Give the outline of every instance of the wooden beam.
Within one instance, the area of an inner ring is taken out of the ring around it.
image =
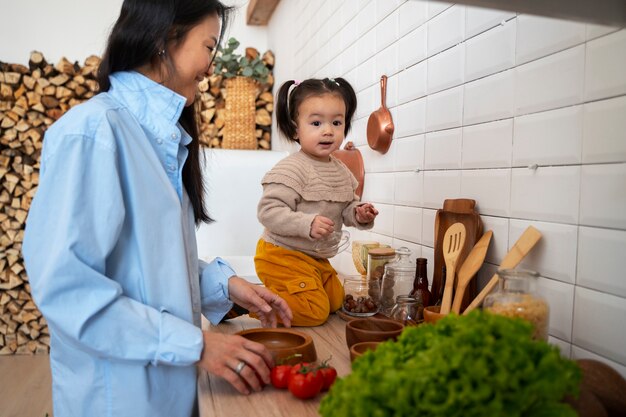
[[[280,0],[250,0],[247,9],[247,24],[250,25],[263,26],[267,25],[277,5]]]

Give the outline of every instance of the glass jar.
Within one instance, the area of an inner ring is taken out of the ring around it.
[[[396,250],[397,259],[385,265],[384,274],[382,281],[380,302],[381,306],[381,313],[385,315],[389,316],[391,310],[395,303],[395,298],[399,295],[408,295],[412,292],[416,266],[410,260],[411,251],[407,247],[402,247]]]
[[[374,280],[369,280],[364,276],[351,276],[344,279],[344,301],[342,307],[342,311],[350,315],[358,317],[365,317],[372,316],[379,311],[380,281]]]
[[[384,272],[384,268],[386,264],[393,261],[396,256],[396,251],[392,248],[380,248],[373,248],[368,251],[367,275],[368,280],[378,280],[382,279]]]
[[[412,297],[404,295],[400,295],[396,297],[396,301],[389,315],[390,318],[401,322],[406,325],[411,324],[415,325],[423,320],[423,305],[420,307],[418,300]]]
[[[485,299],[483,304],[483,308],[488,311],[505,316],[522,318],[530,322],[534,327],[533,338],[539,340],[547,340],[548,334],[549,312],[549,307],[547,301],[535,292],[536,281],[540,275],[536,272],[527,270],[501,269],[497,271],[500,278],[498,285],[498,290],[489,294]]]

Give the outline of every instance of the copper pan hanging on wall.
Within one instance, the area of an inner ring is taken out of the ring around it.
[[[387,153],[391,143],[394,130],[394,126],[390,112],[386,105],[386,94],[387,76],[382,74],[380,81],[381,91],[381,107],[373,112],[368,119],[367,130],[367,137],[369,146],[373,149],[383,154]]]

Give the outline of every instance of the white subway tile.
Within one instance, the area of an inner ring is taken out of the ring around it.
[[[582,89],[584,76],[585,54],[585,46],[581,45],[523,65],[515,67],[515,94],[516,114],[518,115],[556,108],[580,103],[582,99]]]
[[[413,207],[422,206],[423,194],[423,172],[408,171],[410,172],[401,172],[395,173],[394,202],[397,204],[415,206]]]
[[[468,39],[482,32],[499,25],[506,25],[506,22],[511,19],[516,17],[516,13],[514,12],[493,9],[469,6],[466,9],[466,16],[465,39]]]
[[[422,226],[422,238],[421,243],[426,246],[433,248],[434,246],[434,227],[436,212],[436,208],[435,210],[427,209],[423,209]],[[430,262],[431,267],[430,269],[432,270],[434,263]],[[430,276],[432,279],[432,274]]]
[[[576,286],[575,294],[573,336],[573,344],[596,353],[621,364],[626,364],[626,332],[624,328],[626,321],[626,299]]]
[[[345,51],[348,47],[352,46],[356,46],[355,43],[358,38],[356,32],[352,26],[346,25],[340,30],[341,47],[339,50]],[[355,52],[356,54],[356,49]]]
[[[425,129],[426,109],[426,98],[422,98],[396,107],[396,111],[397,117],[394,121],[395,130],[394,137],[404,137],[424,133]]]
[[[398,49],[398,45],[399,44],[395,43],[390,46],[378,53],[377,52],[375,63],[376,61],[376,74],[384,74],[388,76],[391,76],[397,72],[398,64],[397,65]]]
[[[394,211],[394,207],[391,205],[377,203],[376,207],[379,212],[375,220],[373,228],[370,230],[374,233],[384,235],[393,238]],[[378,239],[373,239],[378,241]]]
[[[466,41],[466,55],[465,80],[469,81],[493,74],[497,72],[511,68],[515,65],[516,18],[502,25],[499,25],[492,29]]]
[[[427,6],[428,4],[428,11],[427,18],[430,19],[442,13],[446,10],[453,6],[453,4],[451,3],[442,2],[438,1],[428,1]]]
[[[451,129],[428,133],[425,136],[424,165],[425,169],[457,169],[461,168],[461,152],[462,132],[461,128]]]
[[[543,276],[571,284],[575,284],[578,226],[544,222],[534,222],[512,219],[510,223],[510,231],[509,240],[511,248],[527,227],[531,225],[541,232],[542,238],[525,258],[519,266],[523,268],[537,271]]]
[[[368,120],[368,117],[361,117],[353,120],[350,133],[348,135],[347,139],[353,142],[355,146],[359,147],[367,145],[367,141],[366,128]]]
[[[587,24],[586,37],[587,41],[609,34],[616,31],[620,29],[619,27],[615,27],[593,24]]]
[[[509,212],[511,175],[510,169],[494,169],[482,170],[463,170],[461,177],[461,195],[465,198],[470,198],[477,201],[478,211],[483,214],[498,216],[508,216]]]
[[[599,361],[604,363],[608,365],[618,372],[622,377],[626,379],[626,366],[610,360],[604,357],[589,351],[576,346],[572,345],[572,359],[576,360],[581,359],[591,359]]]
[[[399,70],[410,67],[411,66],[426,59],[427,53],[427,45],[426,41],[427,37],[426,26],[424,25],[414,30],[402,38],[398,42],[399,46],[398,51],[398,60]]]
[[[549,221],[576,224],[578,216],[579,188],[581,175],[579,166],[563,166],[561,167],[540,167],[535,170],[524,168],[514,168],[512,172],[511,205],[511,216],[523,219]]]
[[[383,19],[380,23],[376,25],[376,49],[380,51],[384,49],[393,43],[398,39],[398,12],[394,12]]]
[[[582,155],[583,163],[593,163],[622,162],[626,161],[626,138],[624,134],[626,128],[626,95],[621,97],[584,104],[584,113]]]
[[[618,95],[622,94],[626,94],[626,65],[626,28],[622,30],[594,40],[587,43],[587,47],[585,67],[584,93],[585,101],[589,101]]]
[[[514,116],[514,95],[515,91],[514,76],[514,70],[508,70],[503,72],[499,73],[465,84],[464,99],[463,120],[465,125],[491,121],[508,118]]]
[[[452,170],[450,171],[424,171],[424,190],[423,201],[424,207],[428,208],[437,209],[442,207],[444,200],[458,198],[460,197],[460,170]]]
[[[618,164],[594,165],[583,166],[582,171],[580,205],[580,224],[583,225],[604,227],[626,229],[626,163]]]
[[[371,86],[357,93],[357,100],[358,104],[355,113],[355,117],[359,118],[364,117],[368,115],[373,111],[380,107],[380,91],[377,84],[376,86]]]
[[[370,201],[376,204],[392,204],[394,197],[394,173],[366,173],[364,187],[363,201]]]
[[[428,66],[428,73],[427,92],[431,94],[448,88],[457,86],[463,83],[464,79],[465,57],[465,44],[461,43],[432,57],[427,60]]]
[[[371,58],[377,53],[376,46],[376,34],[374,30],[370,30],[370,31],[359,37],[356,42],[357,48],[357,62],[363,64],[358,67],[360,70],[367,72],[368,68],[375,72],[372,62],[367,60]]]
[[[463,127],[462,164],[462,168],[498,168],[511,166],[511,161],[513,138],[513,119],[506,119],[493,122]]]
[[[535,59],[546,56],[582,43],[585,41],[586,31],[586,24],[577,22],[550,18],[546,17],[530,15],[521,15],[516,18],[518,23],[517,34],[516,59],[517,66]]]
[[[428,56],[431,56],[455,45],[463,41],[464,37],[465,15],[465,6],[459,5],[455,5],[433,18],[427,23],[428,37],[427,41],[428,47]]]
[[[572,345],[560,339],[556,338],[552,336],[548,336],[548,343],[557,347],[560,351],[562,356],[566,358],[570,358],[571,356],[571,349]]]
[[[384,1],[376,1],[376,9],[377,19],[379,22],[384,19],[395,10],[403,3],[407,0],[386,0]],[[397,22],[396,25],[397,27]]]
[[[516,117],[514,124],[513,155],[513,166],[526,166],[534,164],[545,165],[576,164],[581,163],[583,120],[582,105],[577,105],[549,111]]]
[[[393,169],[394,160],[385,154],[384,155],[372,149],[368,145],[360,148],[362,155],[363,160],[366,173],[391,173]]]
[[[421,1],[407,1],[399,7],[399,36],[404,36],[420,26],[427,21],[428,7],[428,3]]]
[[[362,36],[376,25],[376,1],[371,1],[363,8],[362,8],[357,17],[357,30],[360,38]]]
[[[576,284],[586,287],[626,298],[626,281],[624,277],[624,270],[623,259],[626,252],[626,231],[585,227],[579,227],[578,250],[577,275]]]
[[[394,139],[392,143],[393,157],[395,162],[393,167],[394,171],[413,171],[424,168],[424,134],[410,137]]]
[[[463,115],[463,86],[459,86],[434,94],[428,95],[426,98],[427,105],[426,118],[426,130],[429,131],[451,128],[461,126]]]
[[[359,10],[359,3],[355,1],[350,1],[348,2],[341,2],[340,4],[341,22],[342,26],[346,26],[350,23],[351,24],[356,24],[356,19],[355,19],[358,14]],[[357,34],[359,33],[353,29],[352,30]]]
[[[574,285],[541,277],[538,281],[536,287],[537,294],[545,298],[549,305],[549,334],[560,339],[570,342],[572,335],[572,319],[574,308]]]
[[[399,89],[400,75],[396,73],[396,74],[389,76],[387,82],[387,90],[386,103],[387,107],[392,108],[396,107],[398,104],[398,93]],[[379,104],[380,102],[380,91],[379,93]]]
[[[426,70],[427,68],[426,61],[423,61],[399,73],[398,103],[403,104],[409,101],[422,97],[426,95]]]
[[[485,259],[484,261],[499,265],[508,251],[509,231],[509,218],[495,217],[481,214],[481,218],[483,225],[483,232],[492,231],[493,233]]]
[[[394,238],[402,239],[414,243],[421,243],[422,227],[422,209],[420,208],[396,206],[394,216]]]
[[[339,59],[340,63],[340,74],[345,77],[347,73],[353,72],[357,64],[357,50],[354,44],[345,49],[344,53],[340,54],[337,58]]]

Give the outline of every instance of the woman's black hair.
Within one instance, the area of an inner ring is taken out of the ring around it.
[[[216,14],[222,21],[218,45],[222,40],[226,27],[228,15],[232,8],[224,5],[218,0],[124,0],[119,17],[113,27],[99,68],[97,77],[101,93],[110,90],[110,76],[113,72],[134,70],[149,63],[157,68],[164,59],[169,70],[173,72],[173,65],[169,61],[168,54],[162,54],[168,44],[181,42],[190,30],[209,15]],[[183,182],[193,207],[196,224],[211,221],[204,203],[204,188],[200,158],[200,148],[196,113],[193,105],[184,108],[179,120],[180,124],[192,138],[191,144],[187,145],[188,156],[182,171]]]
[[[287,81],[282,84],[277,95],[276,108],[277,125],[281,132],[290,140],[298,142],[297,135],[297,120],[299,107],[305,99],[311,96],[319,96],[325,94],[335,94],[341,97],[345,104],[346,109],[344,134],[347,135],[351,127],[351,121],[357,106],[357,100],[355,92],[349,82],[342,78],[327,78],[323,79],[308,79],[299,83],[293,80]]]

